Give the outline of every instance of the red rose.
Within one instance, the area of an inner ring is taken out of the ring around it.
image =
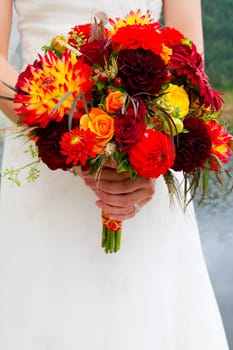
[[[130,162],[132,166],[140,176],[147,178],[156,178],[163,174],[165,174],[169,168],[173,165],[175,156],[172,145],[171,139],[167,136],[161,132],[154,130],[147,130],[142,140],[133,147],[131,149],[129,152],[129,156]]]
[[[146,108],[142,100],[138,98],[139,99],[134,99],[134,104],[131,103],[124,114],[120,114],[115,116],[114,123],[116,143],[119,148],[121,152],[126,152],[133,146],[142,138],[144,133],[146,129],[145,121],[146,115]]]

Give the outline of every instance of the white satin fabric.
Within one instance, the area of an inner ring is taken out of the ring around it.
[[[3,180],[1,196],[0,273],[0,349],[5,350],[174,350],[228,350],[221,320],[204,261],[192,205],[185,214],[177,202],[170,208],[167,190],[162,177],[156,181],[156,192],[152,201],[133,218],[124,223],[121,252],[107,256],[100,247],[101,235],[100,211],[95,204],[96,197],[83,183],[81,179],[63,171],[50,172],[45,166],[41,166],[41,175],[38,181],[32,184],[27,184],[22,173],[22,186],[12,188],[7,180]],[[40,47],[48,42],[53,35],[66,32],[73,25],[90,21],[94,10],[104,10],[111,17],[122,16],[132,9],[140,8],[144,11],[153,7],[154,17],[159,18],[161,7],[161,1],[131,0],[127,1],[111,0],[84,1],[46,0],[16,0],[25,64],[33,60]],[[7,135],[6,140],[3,168],[12,166],[19,167],[31,160],[23,151],[26,147],[23,142]]]

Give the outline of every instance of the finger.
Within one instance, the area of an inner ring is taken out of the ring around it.
[[[154,191],[150,190],[141,189],[127,194],[112,194],[106,193],[102,191],[96,190],[96,194],[102,202],[111,206],[122,207],[124,208],[131,207],[136,203],[143,205],[151,199],[153,195]]]
[[[127,194],[131,193],[136,192],[139,190],[144,190],[148,191],[152,195],[154,194],[155,180],[151,179],[145,179],[138,177],[140,178],[134,179],[136,180],[126,179],[118,182],[112,181],[101,181],[97,182],[96,186],[97,190],[102,191],[106,193],[113,194]]]
[[[109,205],[100,200],[96,202],[97,206],[103,210],[104,212],[108,213],[108,216],[112,219],[120,220],[123,221],[130,218],[134,217],[138,212],[138,210],[136,210],[134,205],[127,207],[118,207]],[[144,200],[140,202],[140,206],[137,202],[137,206],[141,209],[148,201],[146,200]]]

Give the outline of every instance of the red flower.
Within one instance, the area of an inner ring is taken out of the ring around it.
[[[173,165],[175,155],[173,151],[171,139],[167,136],[161,132],[154,130],[147,130],[142,140],[133,147],[131,149],[129,152],[129,156],[130,162],[132,166],[140,176],[147,178],[156,178],[163,174],[165,174],[169,168]]]
[[[116,49],[130,49],[134,50],[140,48],[151,51],[155,54],[160,55],[163,50],[163,41],[160,33],[156,30],[158,26],[157,22],[152,24],[148,24],[143,26],[139,25],[129,25],[119,28],[116,33],[112,37],[112,41]]]
[[[138,98],[139,99],[134,99],[134,104],[131,103],[124,114],[120,114],[115,116],[114,120],[114,124],[116,143],[119,148],[120,152],[125,152],[129,150],[133,146],[142,138],[146,128],[145,122],[146,114],[146,108],[142,100]]]
[[[86,43],[90,37],[91,33],[92,25],[91,23],[86,23],[88,24],[78,25],[74,26],[68,34],[68,43],[72,46],[76,48],[80,48],[78,47]]]
[[[184,37],[184,35],[176,29],[174,29],[176,28],[166,27],[162,29],[161,32],[164,42],[165,45],[169,47],[173,46],[175,44],[181,44],[182,40]]]
[[[81,47],[80,48],[80,52],[81,52],[83,56],[84,62],[91,65],[96,64],[94,65],[99,65],[103,67],[105,66],[106,62],[108,62],[112,47],[111,48],[110,41],[104,40],[94,40],[90,42],[89,42]]]
[[[96,135],[91,132],[90,129],[85,130],[76,128],[70,131],[65,133],[62,137],[60,144],[61,148],[61,154],[65,155],[67,156],[66,163],[71,165],[69,166],[85,165],[89,157],[95,158],[96,154],[93,150],[96,145],[95,137]]]
[[[41,62],[37,60],[35,60],[33,64],[28,64],[26,68],[19,74],[17,82],[15,87],[17,92],[17,94],[27,94],[27,91],[25,91],[25,85],[33,78],[33,74],[32,72],[37,69],[41,69],[42,67]]]

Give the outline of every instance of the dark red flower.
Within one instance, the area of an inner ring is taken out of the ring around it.
[[[172,55],[170,61],[170,68],[173,73],[178,76],[186,76],[186,78],[192,86],[198,90],[199,95],[201,103],[203,103],[205,107],[210,107],[212,112],[220,109],[223,101],[221,97],[221,93],[214,91],[211,87],[209,83],[209,79],[204,70],[204,62],[202,56],[198,53],[195,45],[193,43],[191,46],[178,44],[172,46]]]
[[[91,65],[95,64],[104,67],[109,58],[111,51],[111,46],[110,41],[106,40],[93,40],[80,47],[80,51],[82,54],[84,58],[85,63]]]
[[[176,152],[176,156],[174,164],[172,168],[176,171],[183,171],[188,173],[197,168],[201,167],[204,162],[208,157],[210,153],[211,147],[211,140],[209,136],[208,131],[206,124],[202,119],[195,117],[188,117],[184,119],[184,128],[189,132],[179,134],[177,142]]]
[[[118,57],[117,62],[119,70],[119,76],[121,77],[125,87],[126,87],[128,93],[132,95],[136,93],[145,93],[154,94],[160,92],[161,86],[165,81],[167,77],[167,71],[166,66],[164,62],[159,55],[155,55],[152,51],[141,49],[137,49],[135,50],[120,50]]]
[[[146,178],[156,178],[163,174],[165,174],[169,168],[173,165],[174,161],[174,154],[171,139],[167,136],[161,132],[154,130],[147,130],[144,134],[144,136],[141,141],[131,148],[129,152],[129,156],[130,162],[132,166],[136,171],[140,175]]]
[[[39,156],[46,165],[52,170],[61,169],[66,171],[69,167],[66,163],[67,156],[61,154],[60,142],[63,134],[68,131],[68,118],[66,117],[60,122],[53,121],[45,128],[38,128],[36,134],[37,138],[36,145],[38,146]]]
[[[116,143],[119,148],[121,152],[126,152],[142,138],[146,128],[145,120],[146,116],[146,107],[141,99],[135,98],[132,104],[131,102],[124,114],[121,113],[115,116],[114,121],[114,127],[115,131]]]

